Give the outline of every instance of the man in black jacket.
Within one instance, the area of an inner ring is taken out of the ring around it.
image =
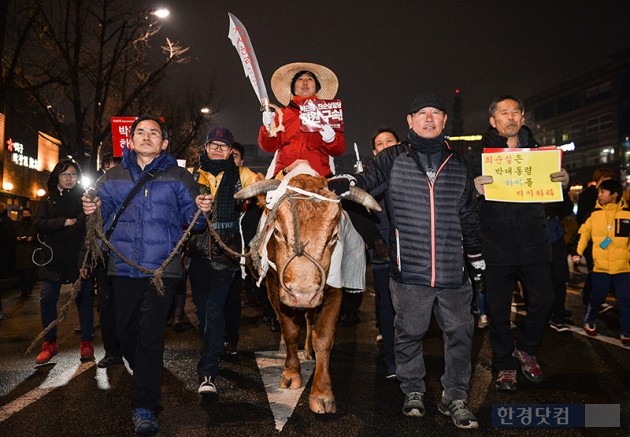
[[[396,377],[405,396],[403,415],[421,417],[425,411],[424,402],[426,370],[422,354],[422,341],[433,313],[442,331],[445,343],[445,369],[441,381],[444,388],[438,408],[444,415],[450,415],[457,428],[478,428],[478,421],[466,406],[471,370],[471,351],[473,328],[473,320],[470,309],[472,287],[465,270],[463,253],[467,254],[474,268],[480,272],[485,266],[481,254],[478,217],[473,183],[463,160],[451,147],[442,134],[447,120],[446,107],[442,99],[433,93],[419,95],[413,102],[406,116],[410,130],[405,141],[381,151],[366,167],[364,173],[354,175],[357,186],[370,191],[384,184],[386,202],[390,220],[389,240],[390,254],[390,290],[394,311]],[[342,195],[348,187],[348,180],[340,177],[329,180],[329,188]]]
[[[498,390],[515,391],[517,387],[516,373],[519,368],[527,379],[536,383],[542,382],[543,374],[534,355],[541,341],[544,329],[549,318],[553,300],[553,292],[551,270],[551,249],[544,208],[539,203],[516,203],[488,201],[481,197],[479,213],[480,217],[483,254],[487,264],[486,279],[486,296],[491,324],[489,336],[493,352],[493,367],[499,372],[495,385]],[[483,147],[500,148],[535,148],[539,146],[530,130],[524,124],[524,105],[517,97],[505,95],[497,98],[491,103],[489,110],[491,128],[486,133],[482,141]],[[510,320],[512,293],[517,279],[521,281],[527,294],[527,315],[524,324],[517,330],[515,342],[510,329]],[[480,154],[474,166],[475,186],[480,195],[484,195],[484,185],[494,182],[491,176],[481,175]],[[563,169],[550,175],[551,181],[560,182],[566,187],[569,181],[568,173]]]

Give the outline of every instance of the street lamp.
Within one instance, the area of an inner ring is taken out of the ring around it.
[[[169,16],[170,15],[170,11],[168,9],[164,8],[159,8],[155,10],[150,13],[158,18],[163,19]]]

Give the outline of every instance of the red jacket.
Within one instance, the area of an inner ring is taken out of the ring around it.
[[[277,137],[270,137],[264,125],[260,128],[258,142],[261,149],[268,152],[278,151],[274,175],[298,159],[304,159],[308,160],[312,168],[324,177],[332,174],[329,163],[329,156],[339,156],[343,154],[346,148],[344,134],[338,131],[332,143],[324,143],[319,132],[302,132],[300,129],[299,108],[294,106],[295,98],[290,105],[283,110],[283,124],[285,128],[285,132],[278,132]]]

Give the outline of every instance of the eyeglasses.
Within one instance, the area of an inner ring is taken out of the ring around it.
[[[147,131],[143,129],[136,129],[133,134],[142,137],[144,137],[147,132],[148,132],[151,138],[161,138],[162,134],[160,130],[156,129],[151,129]]]
[[[74,172],[72,173],[64,172],[59,174],[59,177],[68,178],[77,178],[78,176],[78,174]]]
[[[207,147],[212,150],[216,150],[218,149],[221,151],[226,151],[230,149],[232,147],[231,146],[226,144],[215,142],[211,142],[206,144]]]

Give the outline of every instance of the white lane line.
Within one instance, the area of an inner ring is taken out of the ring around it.
[[[255,352],[256,361],[264,384],[270,406],[274,417],[276,429],[281,431],[293,412],[305,388],[313,373],[315,365],[315,360],[304,360],[302,351],[297,352],[301,363],[302,386],[298,389],[280,389],[278,385],[283,371],[286,355],[285,351],[264,351],[262,352]]]
[[[50,372],[41,385],[0,408],[0,422],[4,421],[45,396],[56,388],[66,385],[69,381],[78,376],[95,365],[95,361],[73,365],[69,361],[75,362],[77,360],[75,351],[62,354],[58,354],[55,358],[56,366]],[[72,354],[72,358],[68,357]]]
[[[600,334],[596,336],[591,336],[586,333],[581,326],[576,326],[567,324],[568,329],[572,332],[583,336],[619,347],[625,349],[629,349],[622,345],[620,339]],[[517,310],[514,304],[512,306],[512,313],[514,313],[523,316],[527,316],[527,311]]]

